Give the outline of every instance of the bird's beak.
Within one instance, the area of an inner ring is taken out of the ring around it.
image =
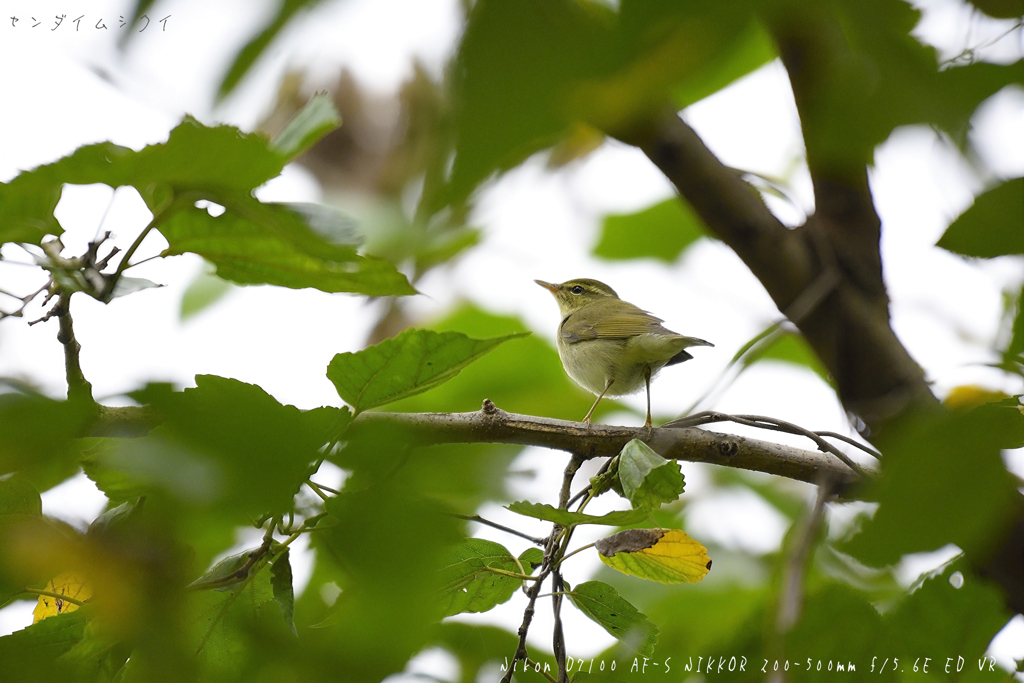
[[[537,284],[549,290],[552,294],[557,295],[559,290],[557,285],[540,280],[534,280]]]

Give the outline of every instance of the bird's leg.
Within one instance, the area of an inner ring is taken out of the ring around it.
[[[614,380],[610,378],[607,382],[604,389],[598,397],[586,415],[582,420],[589,425],[591,421],[591,417],[598,404],[603,397],[611,386]]]
[[[648,431],[648,438],[650,435],[652,424],[650,393],[651,370],[650,366],[645,366],[644,371],[644,376],[646,388],[647,404],[647,412],[646,416],[645,427]]]

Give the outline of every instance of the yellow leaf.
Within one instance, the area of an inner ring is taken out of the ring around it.
[[[630,529],[595,542],[601,561],[622,573],[663,583],[696,583],[703,579],[710,569],[712,564],[705,547],[680,530],[655,528],[651,529]]]
[[[78,602],[83,602],[92,597],[92,589],[82,576],[75,572],[69,571],[61,574],[50,580],[45,589],[47,592],[66,596]],[[79,606],[73,602],[47,595],[41,595],[33,612],[34,616],[34,624],[48,617],[77,610]]]
[[[963,385],[952,388],[943,401],[943,405],[952,409],[971,409],[990,402],[997,402],[1009,397],[1008,394],[995,390],[988,389],[977,385]]]

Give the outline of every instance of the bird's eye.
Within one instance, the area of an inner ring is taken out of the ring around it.
[[[572,287],[570,291],[574,294],[578,295],[583,293],[584,292],[584,288],[579,285],[575,285],[577,286]]]

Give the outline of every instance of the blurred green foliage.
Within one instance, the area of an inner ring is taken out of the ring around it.
[[[500,544],[469,538],[464,518],[488,503],[509,503],[509,467],[521,447],[480,443],[424,446],[395,427],[353,422],[360,411],[476,412],[487,397],[503,410],[577,421],[593,399],[565,376],[553,347],[518,320],[462,303],[439,321],[416,321],[391,297],[369,349],[338,355],[325,372],[349,407],[304,411],[280,403],[258,386],[207,374],[185,391],[154,383],[131,394],[145,415],[141,432],[93,433],[99,411],[87,402],[54,400],[12,381],[0,392],[0,605],[36,597],[59,572],[76,571],[93,586],[88,604],[0,638],[0,681],[383,681],[427,648],[440,647],[458,661],[460,681],[500,675],[517,648],[515,632],[444,617],[518,600],[522,578],[543,566],[538,548],[516,556]],[[218,280],[390,297],[408,295],[423,272],[472,254],[482,229],[467,223],[475,194],[489,179],[548,149],[554,165],[585,153],[606,136],[622,135],[663,109],[687,106],[771,61],[783,35],[807,51],[791,78],[811,80],[796,103],[814,179],[863,174],[876,146],[901,125],[932,124],[966,147],[969,118],[984,99],[1019,78],[1019,65],[946,64],[910,34],[920,13],[900,0],[625,0],[616,4],[571,0],[481,0],[466,4],[466,26],[443,83],[434,83],[419,69],[403,94],[402,150],[392,150],[371,186],[378,218],[358,224],[335,208],[261,203],[252,193],[294,159],[312,161],[341,119],[328,96],[318,95],[272,138],[186,118],[163,143],[135,151],[108,143],[89,145],[0,186],[0,242],[39,246],[63,231],[53,214],[65,183],[136,187],[173,253],[198,253],[216,267]],[[936,415],[909,415],[892,428],[879,478],[857,494],[877,502],[877,511],[834,539],[822,526],[801,537],[808,506],[802,491],[730,469],[710,473],[713,487],[752,492],[778,511],[790,528],[780,550],[761,555],[707,543],[715,568],[700,585],[664,586],[602,570],[595,580],[566,571],[564,610],[579,608],[621,642],[590,661],[571,660],[576,679],[647,680],[655,673],[719,675],[725,666],[731,680],[763,680],[778,661],[792,680],[817,680],[840,663],[883,680],[933,679],[950,656],[970,663],[957,680],[991,680],[973,666],[1011,615],[1000,592],[974,570],[1020,512],[1019,483],[1007,473],[1000,452],[1024,445],[1024,417],[1014,399]],[[640,456],[627,460],[626,487],[638,509],[591,516],[525,500],[507,506],[511,511],[569,528],[578,524],[685,527],[688,513],[679,466]],[[634,214],[607,216],[595,254],[608,259],[654,258],[670,263],[705,232],[686,205],[671,199]],[[971,258],[1023,253],[1020,178],[993,187],[949,227],[939,246]],[[108,509],[84,531],[43,515],[40,495],[82,470],[108,498]],[[319,0],[283,0],[230,65],[217,96],[229,95],[289,22]],[[802,338],[773,325],[735,355],[734,367],[774,359],[826,374]],[[910,553],[933,551],[953,544],[965,553],[908,589],[895,582],[893,566]],[[1024,349],[1024,290],[1003,353],[1007,370]],[[297,592],[292,564],[299,538],[308,539],[313,565],[308,585]],[[778,616],[797,568],[803,573],[794,623],[781,627]],[[55,258],[39,261],[57,289],[78,287]],[[345,470],[339,491],[315,483],[324,460]],[[1019,16],[1015,2],[978,0],[994,16]],[[218,294],[196,288],[181,315],[199,310]],[[263,539],[237,549],[240,529],[261,529]],[[552,669],[553,655],[531,645],[531,660]],[[515,680],[546,680],[520,663]],[[596,417],[625,408],[605,400]],[[403,209],[407,195],[420,197],[415,211]],[[929,674],[915,669],[925,656],[933,661]],[[141,0],[133,15],[152,11],[153,3]],[[111,291],[78,288],[106,301]],[[216,218],[202,203],[225,208]]]

